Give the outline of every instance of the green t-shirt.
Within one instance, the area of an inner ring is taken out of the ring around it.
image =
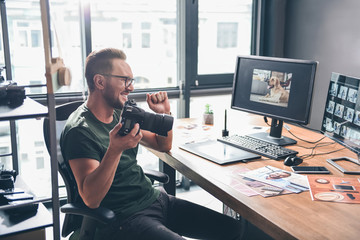
[[[113,182],[101,205],[114,211],[119,220],[125,219],[134,213],[144,209],[153,203],[159,195],[159,190],[153,188],[150,179],[145,176],[142,169],[137,163],[136,158],[138,147],[126,150],[122,155],[115,174]],[[90,112],[85,103],[73,112],[67,121],[62,133],[60,141],[61,149],[65,161],[78,158],[88,158],[97,160],[101,162],[107,150],[109,143],[109,133],[119,121],[120,117],[120,110],[114,111],[113,122],[106,124],[101,122]]]

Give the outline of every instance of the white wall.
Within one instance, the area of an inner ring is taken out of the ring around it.
[[[356,77],[360,77],[360,0],[289,0],[286,7],[287,11],[286,16],[284,53],[285,57],[313,60],[319,61],[314,91],[311,118],[309,127],[320,130],[322,118],[331,72],[337,72]]]

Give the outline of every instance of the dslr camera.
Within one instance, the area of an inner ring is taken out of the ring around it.
[[[14,183],[16,179],[17,174],[15,170],[7,170],[2,167],[0,170],[0,189],[6,190],[9,189],[13,189],[14,187]]]
[[[23,104],[25,98],[26,98],[24,86],[17,86],[17,83],[11,80],[5,81],[3,82],[2,83],[0,79],[0,105],[8,105],[9,107],[14,108],[18,107]]]
[[[173,117],[169,115],[163,114],[156,114],[147,112],[137,106],[135,100],[132,99],[127,101],[124,106],[121,116],[121,120],[122,126],[120,130],[119,129],[119,134],[123,136],[128,134],[133,128],[136,123],[139,123],[140,129],[147,130],[162,136],[167,136],[168,131],[172,130],[173,122]]]

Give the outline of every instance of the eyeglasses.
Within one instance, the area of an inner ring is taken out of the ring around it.
[[[124,79],[125,85],[126,89],[127,88],[132,84],[134,84],[135,80],[134,78],[131,78],[127,76],[123,76],[108,74],[99,74],[101,75],[110,77],[121,78],[123,81]]]

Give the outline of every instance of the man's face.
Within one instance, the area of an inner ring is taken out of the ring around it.
[[[273,172],[275,173],[270,173],[269,176],[271,179],[277,179],[289,177],[289,174],[284,172]]]
[[[110,76],[106,76],[106,83],[104,91],[104,97],[109,106],[111,106],[114,108],[123,108],[124,105],[128,98],[129,93],[134,90],[133,84],[127,87],[125,85],[125,78],[119,78]],[[113,69],[110,75],[125,76],[130,78],[134,78],[130,66],[123,60],[119,59],[115,59],[112,61],[113,65]]]

